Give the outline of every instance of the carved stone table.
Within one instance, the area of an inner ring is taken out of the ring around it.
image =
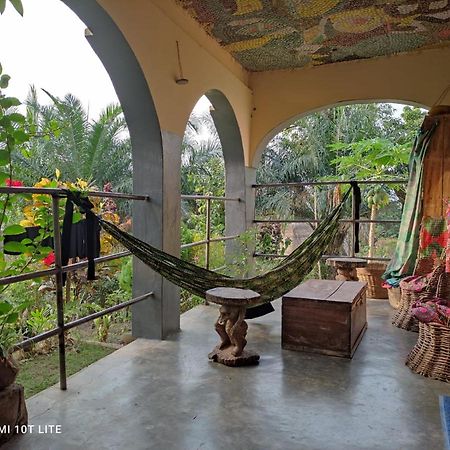
[[[206,297],[207,301],[221,305],[219,312],[219,317],[215,324],[215,329],[222,340],[208,356],[212,360],[228,366],[242,366],[258,364],[260,356],[252,351],[243,350],[247,343],[245,338],[247,333],[248,326],[244,319],[247,307],[255,305],[260,302],[260,295],[256,292],[244,289],[219,287],[206,291]]]
[[[337,272],[335,279],[341,281],[358,281],[357,273],[355,268],[365,267],[367,264],[367,260],[359,258],[343,257],[336,257],[334,258],[329,258],[325,261],[327,265],[332,266],[336,268]]]

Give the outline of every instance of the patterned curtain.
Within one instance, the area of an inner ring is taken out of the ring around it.
[[[400,279],[413,274],[415,263],[417,258],[419,243],[419,235],[422,216],[422,196],[423,174],[423,162],[433,133],[438,125],[436,120],[431,127],[426,130],[422,128],[416,138],[410,158],[409,163],[409,178],[396,249],[394,255],[382,277],[392,286],[398,286]]]

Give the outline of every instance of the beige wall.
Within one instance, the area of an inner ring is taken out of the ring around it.
[[[249,74],[224,50],[181,8],[171,0],[99,0],[102,5],[112,17],[124,34],[136,54],[150,87],[162,129],[182,136],[189,116],[197,100],[210,89],[218,89],[228,98],[236,114],[243,141],[246,166],[257,166],[261,152],[270,139],[294,118],[312,111],[342,102],[381,100],[401,101],[427,106],[431,105],[450,82],[450,47],[375,59],[341,63],[311,68]],[[189,85],[179,86],[175,82],[178,72],[175,40],[180,42],[184,75],[189,81]]]
[[[141,65],[150,87],[162,129],[183,136],[187,121],[195,104],[202,95],[209,90],[216,89],[220,91],[227,97],[235,112],[240,127],[245,154],[249,155],[250,137],[250,121],[252,105],[252,94],[248,86],[248,75],[233,58],[205,33],[196,22],[170,0],[100,0],[101,4],[117,24],[128,41]],[[178,72],[176,45],[177,39],[180,43],[184,76],[189,79],[189,84],[180,86],[175,83]]]
[[[450,47],[423,51],[412,54],[380,58],[373,60],[364,60],[290,71],[277,71],[251,74],[250,84],[254,92],[254,103],[255,109],[252,124],[250,154],[247,159],[257,166],[261,152],[272,137],[296,117],[340,102],[347,103],[360,100],[394,100],[427,106],[432,105],[450,82]]]

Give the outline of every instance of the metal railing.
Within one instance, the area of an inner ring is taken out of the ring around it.
[[[352,217],[338,220],[342,223],[348,223],[352,224],[351,242],[351,255],[324,255],[321,259],[326,259],[334,256],[355,257],[356,224],[399,224],[401,220],[379,219],[374,220],[366,219],[356,219],[357,215],[354,189],[351,198],[351,203]],[[265,183],[252,185],[252,188],[255,189],[255,197],[259,189],[268,188],[277,188],[296,187],[336,185],[350,185],[350,181],[318,181],[316,182],[302,182],[280,183]],[[256,219],[256,209],[255,207],[255,215],[253,221],[255,223],[313,223],[318,224],[322,221],[316,218],[314,219]],[[407,184],[408,181],[404,179],[397,179],[393,180],[375,180],[351,181],[358,185],[399,184]],[[278,258],[284,258],[289,255],[254,253],[255,257]],[[377,257],[368,257],[364,256],[364,259],[376,261],[389,261],[391,258]]]
[[[202,195],[187,195],[183,194],[180,199],[185,200],[206,201],[205,216],[206,223],[205,224],[205,239],[203,240],[180,245],[182,249],[195,247],[196,246],[205,245],[205,268],[210,269],[210,245],[214,242],[221,242],[235,239],[240,235],[235,235],[211,238],[211,201],[234,202],[240,202],[241,198],[226,197]],[[218,271],[218,268],[214,269]]]
[[[64,316],[63,274],[79,270],[87,266],[88,262],[84,261],[69,265],[62,265],[62,254],[61,233],[59,219],[59,205],[60,199],[65,197],[64,189],[54,188],[15,187],[0,187],[0,194],[16,194],[25,193],[49,195],[52,199],[52,213],[55,262],[55,267],[51,269],[29,272],[0,279],[0,286],[3,286],[34,279],[55,276],[57,316],[57,327],[25,340],[17,344],[13,349],[28,349],[34,344],[50,338],[58,335],[60,389],[66,390],[67,388],[65,332],[70,329],[142,301],[152,296],[153,292],[148,293],[70,322],[65,323]],[[150,201],[150,197],[146,195],[125,194],[121,193],[98,191],[90,191],[86,194],[93,197],[114,198],[143,201]],[[94,259],[96,264],[118,259],[130,255],[130,252],[124,251]]]
[[[83,261],[68,265],[62,265],[62,254],[61,233],[59,219],[59,205],[60,199],[65,197],[64,189],[54,188],[16,187],[0,187],[0,194],[12,195],[17,194],[38,194],[52,196],[52,213],[55,262],[54,268],[23,273],[0,278],[0,286],[4,286],[34,279],[55,276],[57,317],[57,327],[27,339],[15,345],[14,350],[22,349],[27,350],[35,344],[58,335],[59,365],[59,371],[60,389],[67,390],[66,352],[65,332],[73,328],[93,320],[123,309],[142,301],[152,296],[153,292],[148,293],[72,321],[65,324],[64,313],[63,274],[77,271],[88,266],[88,261]],[[206,236],[205,240],[195,242],[182,245],[182,249],[202,245],[206,245],[205,255],[206,267],[209,268],[210,262],[210,243],[234,239],[238,236],[211,237],[211,201],[242,201],[238,198],[232,198],[212,196],[192,195],[182,195],[181,198],[185,200],[206,201]],[[150,197],[146,195],[126,194],[114,192],[96,191],[90,191],[85,194],[94,197],[123,199],[141,201],[151,201]],[[124,251],[100,257],[94,259],[95,265],[122,258],[132,254],[128,251]]]

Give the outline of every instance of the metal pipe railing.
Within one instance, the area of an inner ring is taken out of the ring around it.
[[[62,266],[62,254],[61,233],[59,219],[59,201],[64,197],[65,191],[59,188],[11,187],[0,187],[0,194],[15,194],[26,193],[48,195],[52,197],[52,215],[55,262],[54,268],[11,276],[0,279],[0,286],[8,285],[28,280],[44,277],[55,276],[57,315],[57,327],[26,340],[16,345],[15,349],[27,348],[33,344],[58,335],[60,390],[67,390],[66,358],[65,353],[65,331],[102,316],[114,312],[148,298],[154,293],[149,293],[76,320],[65,325],[64,318],[63,274],[75,271],[87,266],[89,262],[85,261],[66,266]],[[123,194],[114,192],[90,191],[85,194],[96,197],[117,198],[145,201],[149,201],[150,197],[146,195]],[[94,262],[98,264],[131,255],[128,251],[95,258]]]
[[[257,223],[319,223],[322,221],[319,219],[256,219],[252,222]],[[362,224],[366,223],[371,224],[369,223],[393,224],[397,224],[401,223],[401,220],[393,219],[392,220],[388,219],[373,220],[367,219],[339,219],[339,222],[344,223],[362,223]]]
[[[203,195],[194,195],[182,194],[181,197],[182,200],[206,201],[205,218],[205,239],[203,240],[190,243],[182,244],[181,249],[191,248],[197,246],[205,245],[205,268],[210,269],[210,244],[214,242],[218,242],[236,239],[239,235],[221,237],[215,238],[211,238],[211,223],[212,201],[219,201],[228,202],[233,201],[242,202],[240,198]]]
[[[260,257],[278,259],[276,258],[283,259],[289,256],[290,255],[271,254],[267,254],[255,252],[253,255],[255,257]],[[390,261],[391,259],[392,258],[380,257],[368,257],[364,256],[363,259],[371,261]],[[329,258],[349,257],[347,256],[349,255],[323,255],[322,254],[321,259],[325,260]]]
[[[390,180],[378,180],[348,181],[328,181],[306,182],[275,183],[253,184],[252,187],[256,190],[264,188],[297,187],[306,186],[313,186],[315,187],[323,185],[333,186],[334,185],[348,185],[352,183],[367,185],[373,184],[377,185],[382,184],[407,184],[409,180],[399,179],[392,179]],[[355,190],[352,190],[351,202],[352,218],[348,219],[340,219],[340,223],[349,223],[352,225],[351,242],[351,255],[342,255],[347,256],[355,257],[356,228],[356,224],[400,224],[401,220],[379,219],[375,220],[367,219],[357,219]],[[256,218],[256,208],[253,223],[304,223],[317,224],[321,222],[319,219],[262,219]],[[390,260],[387,258],[379,258],[363,257],[368,260],[372,259],[377,261]],[[274,256],[270,254],[266,255],[255,253],[255,256],[278,257],[283,257],[283,255]]]
[[[0,194],[15,194],[22,193],[33,194],[52,195],[57,195],[64,196],[66,190],[59,188],[48,188],[26,187],[21,186],[19,187],[0,187]],[[150,196],[146,195],[128,194],[113,192],[99,191],[86,191],[85,195],[93,197],[99,197],[116,198],[132,200],[136,200],[149,201],[151,200]]]
[[[233,236],[228,236],[212,238],[208,241],[211,243],[212,242],[218,242],[231,240],[235,239],[239,237],[239,235],[231,235]],[[193,243],[182,244],[181,247],[182,249],[187,248],[203,245],[207,244],[208,240],[204,239],[206,240],[191,242]]]
[[[31,272],[13,276],[5,277],[0,279],[0,286],[7,285],[30,280],[38,278],[42,278],[51,276],[57,273],[58,269],[54,268],[40,271]],[[94,263],[98,264],[117,259],[131,255],[129,251],[103,256],[94,259]],[[88,263],[86,260],[66,266],[62,266],[63,273],[73,272],[85,267],[87,267]]]
[[[182,194],[181,197],[182,200],[206,200],[225,201],[223,202],[232,201],[236,201],[238,202],[243,201],[240,198],[228,197],[213,196],[203,195],[198,195]]]
[[[327,181],[305,182],[297,182],[275,183],[263,183],[253,184],[251,188],[257,189],[261,188],[274,187],[286,187],[309,186],[332,185],[349,185],[352,181],[344,181],[338,180],[336,181]],[[391,180],[363,180],[359,181],[355,180],[359,184],[407,184],[408,180],[402,179],[395,179]]]
[[[98,318],[125,308],[142,301],[155,294],[152,292],[148,293],[105,309],[100,311],[64,324],[64,331],[65,331]],[[31,347],[32,345],[57,335],[59,334],[60,329],[59,327],[47,331],[33,337],[29,338],[14,346],[14,350],[27,349]]]

